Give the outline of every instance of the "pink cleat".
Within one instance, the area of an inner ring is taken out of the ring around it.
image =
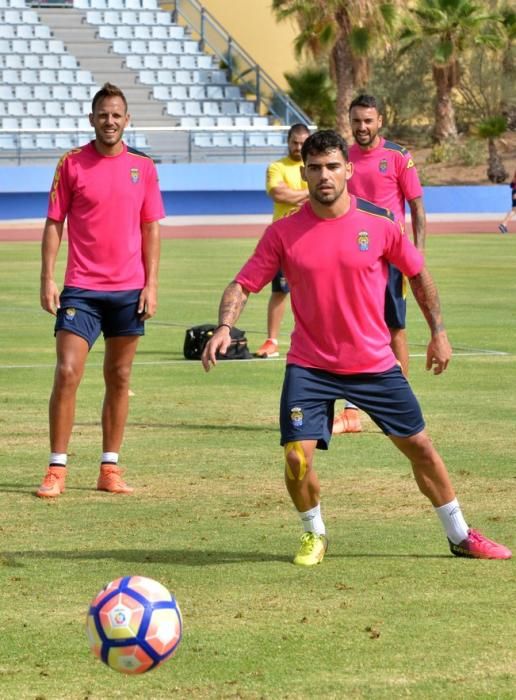
[[[65,481],[67,474],[67,468],[59,466],[52,465],[47,468],[45,476],[41,485],[36,492],[36,496],[43,498],[55,498],[65,491]]]
[[[255,357],[266,359],[267,358],[274,358],[279,357],[278,343],[271,338],[267,338],[266,340],[260,347],[256,353],[254,353]]]
[[[513,556],[510,549],[487,538],[478,531],[473,529],[468,529],[468,538],[455,545],[448,539],[451,552],[456,556],[461,557],[484,559],[509,559]]]
[[[134,492],[134,488],[125,483],[122,478],[122,470],[118,465],[107,463],[105,464],[101,464],[99,476],[97,482],[97,490],[102,491],[119,494],[130,494]]]

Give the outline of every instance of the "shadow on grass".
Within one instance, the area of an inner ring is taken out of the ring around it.
[[[146,549],[122,549],[118,550],[62,551],[20,551],[0,553],[0,566],[20,566],[19,560],[28,560],[55,559],[67,561],[96,561],[105,559],[126,562],[167,564],[172,563],[176,565],[195,566],[201,566],[227,564],[235,564],[249,562],[291,562],[291,557],[287,555],[278,555],[267,552],[253,552],[206,550],[189,550],[167,549],[160,550]]]
[[[0,555],[0,565],[18,567],[22,565],[23,560],[56,559],[66,561],[96,561],[104,559],[132,563],[153,564],[169,564],[189,566],[201,566],[248,563],[279,562],[292,564],[292,554],[274,554],[256,551],[252,552],[209,550],[192,550],[188,551],[175,549],[155,550],[127,549],[129,550],[56,551],[27,551],[7,552]],[[439,560],[452,558],[449,554],[376,553],[360,552],[362,553],[333,553],[328,555],[326,561],[330,564],[332,559],[432,559]]]

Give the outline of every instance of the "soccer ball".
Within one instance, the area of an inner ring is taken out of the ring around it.
[[[128,674],[137,674],[146,672],[155,668],[176,652],[182,636],[182,619],[179,607],[174,597],[163,585],[152,579],[139,576],[129,576],[117,579],[107,584],[91,603],[87,614],[86,629],[92,652],[112,669]]]

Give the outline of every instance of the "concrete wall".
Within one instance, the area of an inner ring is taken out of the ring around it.
[[[254,164],[182,164],[158,165],[158,169],[167,215],[203,215],[260,214],[271,213],[271,203],[264,191],[266,163]],[[54,166],[27,166],[23,167],[0,167],[0,219],[24,219],[45,217],[48,195],[54,172]],[[510,208],[510,188],[506,185],[488,186],[459,186],[425,187],[425,203],[428,214],[466,214],[471,215],[502,214]]]
[[[294,55],[293,42],[299,31],[293,21],[287,20],[277,23],[271,9],[271,0],[201,0],[204,6],[227,31],[280,87],[284,89],[288,87],[284,78],[284,72],[296,72],[298,62]]]

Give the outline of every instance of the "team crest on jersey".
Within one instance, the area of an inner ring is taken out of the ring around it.
[[[368,232],[366,231],[360,231],[358,234],[357,239],[358,247],[361,252],[366,251],[368,250],[369,246],[369,241]]]
[[[388,163],[386,159],[382,159],[379,163],[379,170],[382,174],[383,173],[387,172],[388,167]]]
[[[131,168],[130,173],[132,182],[135,184],[138,183],[140,175],[139,173],[139,169],[137,168]]]
[[[295,427],[302,427],[304,417],[302,409],[299,407],[293,407],[290,412],[290,416],[291,424]]]
[[[65,309],[65,313],[68,320],[73,320],[76,314],[76,309],[72,307]]]
[[[415,164],[412,158],[410,158],[407,162],[406,169],[409,169],[415,166]]]

